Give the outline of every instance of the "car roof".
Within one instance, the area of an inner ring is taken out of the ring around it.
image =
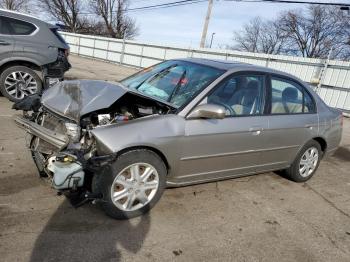
[[[31,15],[19,12],[0,8],[0,15],[12,18],[21,20],[35,24],[37,26],[43,25],[44,24],[49,26],[50,27],[54,27],[54,26],[38,18]]]
[[[208,66],[227,71],[256,71],[266,73],[276,74],[289,77],[302,82],[303,81],[294,76],[284,72],[277,70],[271,68],[244,63],[237,61],[232,61],[216,59],[194,58],[185,58],[183,59],[175,59],[178,60],[185,61],[194,63]]]
[[[224,70],[229,70],[232,68],[237,67],[237,65],[244,64],[239,62],[234,61],[218,60],[220,59],[214,60],[215,59],[196,58],[185,58],[183,59],[175,59],[178,60],[185,61],[194,63],[208,66]]]

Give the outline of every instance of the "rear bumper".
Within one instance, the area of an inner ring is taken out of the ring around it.
[[[69,140],[69,139],[66,135],[58,133],[35,123],[21,116],[15,116],[14,119],[15,123],[21,128],[25,130],[29,133],[39,138],[60,149],[62,149],[68,144]]]
[[[64,77],[65,72],[69,70],[71,68],[71,64],[69,62],[67,57],[61,55],[58,58],[55,63],[48,64],[43,67],[43,71],[44,87],[46,88],[50,87],[50,83],[49,79],[63,79]]]

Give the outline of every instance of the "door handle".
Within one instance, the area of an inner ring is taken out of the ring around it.
[[[0,40],[0,45],[5,46],[12,45],[10,43]]]
[[[250,129],[249,127],[249,132],[253,133],[251,134],[254,135],[260,135],[263,130],[263,128],[261,127],[251,127]]]
[[[306,128],[313,129],[313,125],[311,124],[306,124],[304,127]]]

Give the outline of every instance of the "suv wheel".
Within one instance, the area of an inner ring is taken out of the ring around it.
[[[3,71],[0,77],[0,90],[3,95],[13,102],[17,102],[21,100],[26,96],[42,92],[42,82],[39,76],[31,69],[27,67],[23,66],[12,66]]]
[[[99,173],[94,175],[92,186],[94,193],[102,193],[103,197],[102,206],[107,215],[117,219],[125,219],[135,217],[143,214],[149,211],[159,200],[166,186],[166,174],[167,172],[165,164],[157,154],[151,151],[142,149],[138,149],[127,152],[118,157],[116,161]]]

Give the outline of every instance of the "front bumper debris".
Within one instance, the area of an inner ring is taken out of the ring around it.
[[[17,125],[21,128],[25,130],[29,133],[41,139],[58,148],[58,149],[62,149],[66,146],[67,146],[69,142],[69,138],[66,135],[55,132],[31,121],[21,116],[15,116],[14,120]]]

